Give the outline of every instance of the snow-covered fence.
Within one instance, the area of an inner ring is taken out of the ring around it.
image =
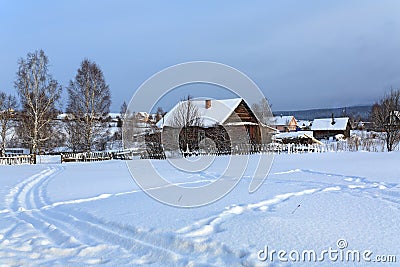
[[[140,158],[143,159],[166,159],[166,156],[164,152],[159,152],[151,153],[143,152],[140,154]]]
[[[140,151],[130,150],[119,150],[121,151],[103,152],[93,152],[71,153],[62,153],[61,156],[61,163],[68,162],[80,162],[101,161],[114,159],[121,160],[127,160],[131,159],[136,156],[139,157],[140,155]]]
[[[294,154],[303,153],[318,153],[327,152],[328,150],[325,145],[315,144],[293,144],[287,143],[289,144],[271,144],[271,152],[280,154],[281,153],[286,153],[291,154],[296,153]]]
[[[0,158],[0,164],[8,165],[27,164],[31,164],[35,161],[33,161],[33,156],[31,155],[23,155],[17,154],[19,155],[11,154],[7,154],[1,157]]]
[[[81,153],[62,153],[61,156],[61,163],[68,162],[84,162],[99,161],[110,160],[113,158],[111,152],[85,152]]]
[[[158,150],[152,153],[147,152],[142,154],[141,157],[143,159],[165,159],[166,155],[174,155],[178,157],[181,156],[186,157],[204,155],[243,155],[259,153],[290,153],[288,154],[297,153],[316,153],[327,152],[328,150],[325,145],[315,144],[290,144],[273,143],[269,144],[236,144],[231,147],[227,149],[223,149],[215,147],[211,147],[201,148],[197,150],[190,151],[189,149],[182,151],[176,151],[173,154],[172,151],[166,151]]]
[[[140,150],[121,150],[119,151],[115,151],[111,152],[112,159],[124,160],[128,160],[133,158],[134,157],[139,157],[141,154]]]

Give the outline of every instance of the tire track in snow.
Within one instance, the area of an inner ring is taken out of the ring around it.
[[[71,210],[65,211],[48,210],[37,208],[49,205],[50,201],[46,194],[46,188],[53,175],[47,174],[34,179],[30,179],[26,184],[30,187],[26,190],[25,199],[25,206],[24,210],[28,208],[36,208],[31,211],[32,215],[28,221],[37,228],[41,228],[38,222],[43,221],[52,229],[61,231],[67,235],[68,239],[85,246],[83,249],[82,247],[78,250],[86,249],[103,244],[109,244],[114,246],[121,247],[130,252],[141,252],[138,256],[143,257],[157,250],[163,250],[162,256],[168,254],[169,258],[164,258],[163,260],[177,259],[180,256],[170,250],[162,248],[153,244],[148,243],[135,239],[125,237],[114,232],[105,224],[99,225],[101,221],[95,218],[86,217],[82,219],[83,215]],[[23,202],[19,199],[19,203]]]
[[[39,185],[50,177],[55,175],[63,170],[61,167],[49,167],[37,174],[31,176],[18,184],[11,189],[5,200],[6,204],[12,215],[17,221],[22,222],[30,228],[33,228],[44,234],[54,243],[61,246],[70,246],[74,243],[68,235],[62,231],[52,226],[51,224],[35,215],[35,208],[37,208],[34,201],[33,188]],[[32,239],[36,238],[32,235]],[[11,236],[11,233],[7,234]]]
[[[84,250],[97,248],[104,243],[113,249],[122,247],[124,254],[138,256],[141,263],[170,262],[181,265],[189,264],[200,256],[207,265],[212,264],[213,259],[221,262],[234,260],[245,256],[240,252],[234,252],[227,247],[216,242],[211,242],[207,244],[202,244],[189,239],[178,237],[172,233],[155,233],[146,231],[129,226],[105,221],[90,214],[70,209],[52,207],[46,193],[48,183],[64,168],[51,167],[30,177],[16,186],[8,196],[9,207],[19,220],[31,225],[37,230],[45,234],[58,246],[76,249],[72,254],[77,255]]]

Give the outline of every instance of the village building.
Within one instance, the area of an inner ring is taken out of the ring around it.
[[[273,136],[273,140],[276,142],[284,144],[301,144],[305,145],[318,144],[322,144],[321,142],[314,138],[313,133],[312,131],[299,131],[297,132],[285,132],[277,134]]]
[[[280,132],[284,132],[295,131],[297,130],[297,122],[294,116],[285,116],[279,115],[281,116],[275,116],[273,117],[271,122],[271,126],[276,129]]]
[[[296,120],[297,122],[297,129],[303,131],[307,131],[311,130],[312,121],[306,120]]]
[[[241,98],[217,100],[213,99],[195,100],[191,100],[181,101],[176,105],[156,124],[159,129],[162,129],[163,135],[180,140],[179,150],[198,150],[200,145],[206,140],[212,140],[219,151],[226,153],[230,153],[231,147],[242,144],[264,144],[270,142],[272,134],[277,132],[275,129],[261,123],[257,118],[246,102]],[[183,106],[189,102],[194,107],[198,116],[189,127],[184,127],[176,125],[176,115]],[[148,141],[152,141],[157,140],[161,143],[161,139],[154,134],[148,137]],[[168,147],[164,139],[163,146]]]
[[[336,118],[333,117],[329,118],[314,119],[311,128],[316,139],[327,139],[335,137],[335,136],[340,134],[344,136],[346,138],[350,136],[351,125],[348,117]]]

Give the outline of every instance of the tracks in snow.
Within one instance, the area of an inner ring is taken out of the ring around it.
[[[130,225],[122,225],[99,218],[87,213],[66,207],[60,203],[56,205],[49,200],[46,193],[46,189],[50,181],[57,175],[65,169],[61,166],[52,166],[26,179],[11,189],[5,200],[7,208],[4,212],[9,214],[15,222],[15,226],[5,230],[2,241],[0,238],[0,247],[5,239],[8,245],[11,239],[17,246],[28,243],[23,250],[30,255],[26,257],[44,263],[62,257],[67,257],[66,261],[72,263],[94,264],[105,263],[114,257],[125,258],[125,264],[149,264],[161,262],[184,266],[189,264],[202,262],[208,265],[219,264],[225,262],[242,261],[244,256],[242,252],[236,252],[216,242],[210,242],[206,244],[199,243],[187,238],[179,237],[172,233],[152,232],[136,228]],[[104,195],[90,199],[91,201],[112,196]],[[12,261],[12,249],[7,249]],[[85,202],[83,199],[71,203]],[[17,232],[19,230],[23,232],[19,237]],[[0,252],[0,264],[2,256]],[[103,255],[108,259],[103,259]]]
[[[353,176],[324,172],[302,169],[295,169],[286,171],[274,173],[271,175],[289,175],[299,173],[303,173],[325,177],[335,177],[340,179],[340,183],[332,183],[332,181],[322,179],[319,181],[306,181],[287,179],[283,180],[277,179],[273,179],[272,183],[283,183],[311,186],[315,187],[299,191],[281,194],[276,195],[270,199],[264,200],[256,203],[248,204],[231,205],[224,210],[212,216],[200,220],[190,225],[178,230],[177,233],[189,237],[198,237],[202,238],[222,231],[221,225],[230,218],[237,216],[250,211],[261,211],[274,210],[280,204],[292,198],[318,193],[333,192],[342,192],[348,194],[372,198],[394,204],[397,209],[400,209],[400,184],[377,182],[370,181],[366,178],[359,176]]]
[[[221,231],[221,225],[232,217],[241,215],[249,211],[268,211],[293,198],[319,193],[334,192],[343,192],[348,194],[374,198],[391,203],[399,209],[400,200],[399,184],[372,182],[365,178],[357,176],[349,176],[338,174],[299,169],[272,174],[278,176],[282,174],[289,175],[300,173],[325,177],[333,177],[337,179],[322,179],[310,181],[287,179],[273,179],[271,183],[291,183],[295,185],[303,186],[303,190],[277,195],[271,198],[255,203],[229,206],[219,213],[200,220],[178,231],[178,234],[143,230],[129,225],[124,225],[102,219],[85,212],[80,211],[68,204],[74,204],[108,198],[135,192],[126,192],[115,194],[103,194],[96,197],[53,203],[48,199],[46,189],[50,181],[64,170],[61,165],[54,165],[24,180],[11,189],[5,199],[6,209],[1,210],[0,214],[6,215],[14,224],[3,231],[0,236],[0,262],[13,263],[17,254],[26,253],[27,264],[31,261],[35,263],[52,265],[57,264],[57,258],[63,258],[62,263],[67,262],[76,265],[87,265],[103,263],[113,265],[111,259],[118,258],[120,264],[155,264],[163,262],[173,265],[189,265],[195,261],[208,265],[235,264],[247,263],[247,251],[234,251],[217,242],[210,242],[204,243],[196,242],[197,237],[204,241],[204,237]]]

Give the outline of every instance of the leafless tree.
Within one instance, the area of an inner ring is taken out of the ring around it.
[[[15,115],[15,110],[17,106],[17,102],[15,97],[11,95],[8,95],[3,92],[0,92],[0,136],[1,140],[0,147],[0,156],[4,156],[5,154],[5,150],[7,143],[7,134],[10,129],[11,129],[14,115]]]
[[[272,115],[270,105],[269,107],[268,101],[266,98],[262,98],[259,103],[254,103],[252,106],[252,110],[255,115],[260,122],[264,124],[269,125],[271,122]]]
[[[108,117],[111,101],[111,96],[109,87],[106,83],[103,73],[99,66],[95,63],[85,58],[80,65],[74,80],[70,81],[68,88],[68,100],[67,113],[72,114],[74,122],[68,125],[70,133],[73,133],[77,139],[71,141],[76,142],[73,147],[83,147],[84,151],[88,152],[94,149],[104,149],[105,143],[108,136],[107,127],[107,115]]]
[[[127,105],[125,101],[124,101],[122,105],[121,104],[120,113],[121,119],[124,119],[125,115],[125,114],[127,111]]]
[[[374,128],[378,131],[383,131],[385,134],[385,139],[386,147],[388,151],[392,151],[398,144],[400,140],[400,90],[392,90],[384,96],[379,102],[374,104],[371,111],[371,121],[373,122]]]
[[[54,78],[50,74],[48,70],[49,61],[43,50],[28,53],[26,59],[19,59],[18,66],[17,77],[15,84],[20,100],[22,110],[19,119],[20,120],[21,136],[25,143],[29,144],[32,153],[36,156],[40,147],[53,136],[53,127],[52,122],[56,117],[58,112],[56,106],[60,98],[62,88]]]
[[[66,146],[70,149],[75,153],[77,152],[81,152],[85,150],[84,141],[84,133],[81,127],[83,123],[73,118],[69,118],[64,120],[64,125],[67,137],[66,140]]]
[[[124,149],[127,149],[138,148],[137,145],[142,142],[143,144],[144,140],[143,133],[144,135],[144,133],[140,127],[139,128],[140,123],[137,118],[137,114],[135,112],[131,111],[128,109],[125,113],[124,117],[122,130],[123,140],[124,141],[123,145]]]
[[[172,148],[170,149],[176,148],[176,140],[171,140],[178,138],[179,140],[179,146],[181,150],[186,150],[188,147],[190,151],[192,149],[197,146],[196,145],[197,138],[192,134],[197,132],[190,128],[202,126],[201,114],[197,106],[193,102],[191,95],[180,101],[177,105],[171,112],[172,112],[168,118],[167,125],[170,126],[169,134],[164,134],[162,142],[166,145],[166,149]]]
[[[155,121],[156,123],[162,119],[164,117],[166,113],[163,109],[163,108],[159,106],[156,111],[156,116]]]
[[[177,107],[173,110],[170,118],[169,121],[170,126],[177,128],[183,128],[191,126],[202,126],[201,115],[198,108],[193,102],[192,98],[189,94],[186,98],[179,102]]]

